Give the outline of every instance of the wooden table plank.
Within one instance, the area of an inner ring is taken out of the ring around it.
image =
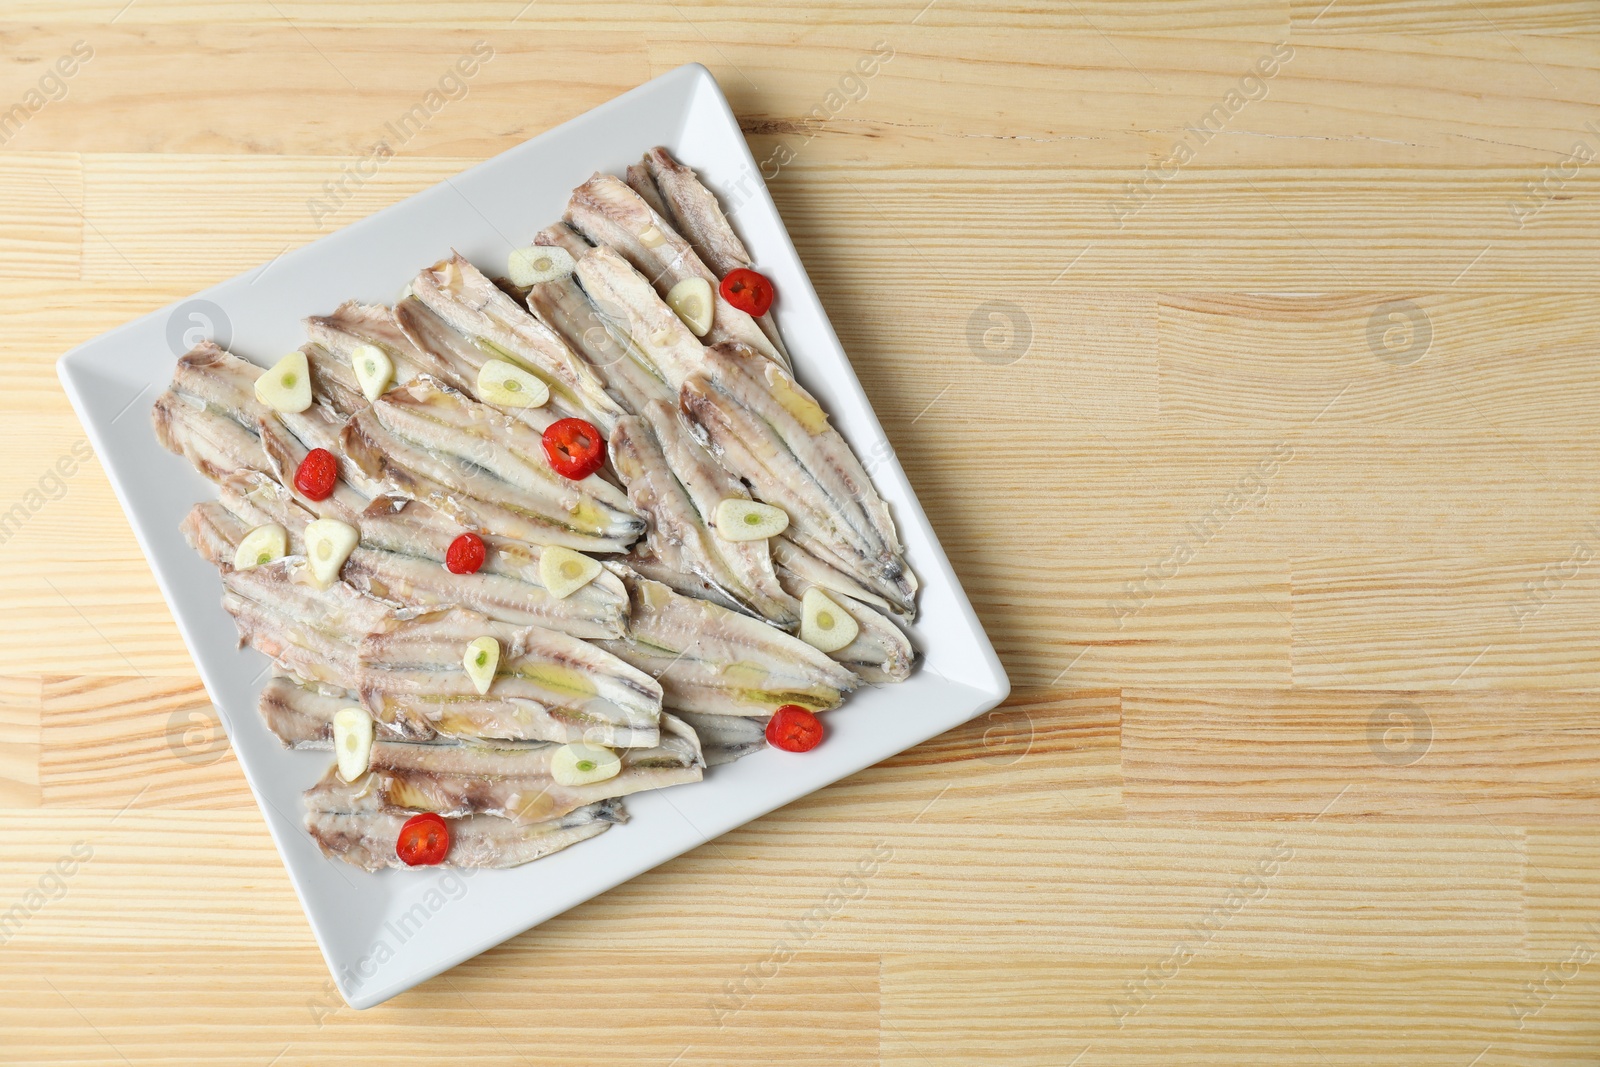
[[[0,813],[0,1060],[33,1064],[610,1063],[1069,1064],[1582,1064],[1599,1045],[1600,799],[1593,650],[1599,640],[1595,337],[1600,205],[1588,156],[1600,156],[1600,15],[1579,0],[1087,1],[557,2],[14,0],[0,16],[0,181],[0,450]],[[904,464],[1017,688],[1002,709],[683,856],[369,1013],[341,1008],[284,873],[125,520],[56,383],[53,362],[67,348],[438,182],[656,74],[693,60],[717,74],[886,431],[863,451]],[[479,40],[494,54],[364,182],[350,167]],[[820,902],[829,915],[775,970],[774,947]],[[40,79],[81,40],[93,53],[60,86]],[[1282,41],[1292,49],[1258,85],[1244,76]],[[865,55],[891,56],[859,84],[845,79]]]

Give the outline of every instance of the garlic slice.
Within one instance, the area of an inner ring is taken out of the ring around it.
[[[280,412],[297,413],[307,410],[313,401],[308,363],[305,353],[297,350],[286,356],[255,381],[255,395],[260,402]]]
[[[275,522],[252,528],[241,540],[234,557],[234,569],[247,570],[280,558],[287,554],[288,548],[287,530]]]
[[[362,344],[352,350],[350,357],[355,376],[360,384],[364,395],[370,401],[375,401],[388,387],[393,378],[394,368],[391,358],[378,345]]]
[[[579,552],[560,546],[546,546],[541,549],[539,572],[541,583],[553,598],[563,599],[592,581],[602,571],[599,562]]]
[[[535,376],[505,360],[489,359],[480,367],[476,383],[478,395],[484,402],[504,407],[521,408],[542,406],[549,398],[549,387]]]
[[[359,707],[349,707],[340,710],[333,717],[333,740],[339,775],[347,782],[354,782],[369,770],[373,735],[373,721],[367,712]]]
[[[647,248],[655,248],[662,245],[666,239],[661,230],[652,223],[646,226],[639,234],[639,238],[642,245]]]
[[[666,302],[696,337],[704,337],[712,326],[713,304],[711,285],[705,278],[691,277],[682,280],[672,286],[666,297]]]
[[[496,638],[489,636],[484,636],[475,639],[467,644],[463,657],[463,666],[479,695],[486,694],[496,673],[500,657],[500,648]]]
[[[354,527],[334,519],[317,519],[307,524],[303,533],[308,561],[314,580],[319,587],[326,588],[335,582],[343,565],[359,542],[359,533]]]
[[[563,277],[572,273],[575,268],[575,260],[566,250],[556,246],[536,246],[513,249],[508,260],[508,276],[514,285],[524,288]]]
[[[725,540],[737,542],[752,541],[773,537],[783,532],[789,525],[789,516],[780,508],[746,499],[730,498],[720,502],[715,510],[714,523],[717,534]]]
[[[551,776],[560,785],[567,787],[581,786],[609,780],[621,772],[621,761],[614,751],[601,746],[578,742],[563,745],[551,755]]]
[[[802,640],[825,653],[835,652],[847,646],[857,638],[860,624],[819,588],[813,587],[807,589],[803,597],[803,615],[799,635]]]

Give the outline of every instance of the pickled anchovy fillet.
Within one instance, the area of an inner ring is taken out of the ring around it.
[[[676,711],[768,717],[776,707],[791,703],[814,709],[834,708],[860,682],[853,673],[809,645],[765,623],[714,604],[681,595],[663,585],[627,571],[621,575],[630,592],[629,633],[625,639],[595,642],[658,679],[663,691],[663,705]]]
[[[152,409],[152,421],[158,441],[167,449],[187,460],[198,472],[216,482],[243,468],[269,472],[273,466],[261,446],[260,439],[228,417],[204,406],[193,398],[169,391],[159,396]]]
[[[278,610],[303,616],[307,625],[351,641],[404,615],[399,606],[358,592],[339,580],[322,589],[314,582],[304,556],[292,555],[258,566],[240,570],[233,567],[234,551],[249,527],[216,500],[195,505],[179,527],[188,541],[202,557],[223,571],[225,589]]]
[[[524,700],[539,705],[584,736],[584,731],[625,733],[637,743],[660,725],[661,687],[655,680],[599,647],[558,632],[537,627],[512,627],[461,608],[394,622],[372,628],[360,642],[360,689],[370,711],[387,721],[402,718],[427,723],[429,709],[450,701],[472,700],[485,695],[501,702]],[[498,669],[487,694],[479,694],[461,664],[468,643],[484,636],[495,638],[501,648]]]
[[[849,615],[859,626],[858,634],[850,644],[826,654],[832,659],[848,667],[864,680],[874,684],[897,683],[908,679],[915,664],[915,652],[904,632],[888,616],[871,605],[844,595],[837,590],[821,587],[780,566],[777,573],[784,588],[795,597],[803,597],[808,588],[821,588],[837,606]]]
[[[458,391],[482,401],[476,390],[477,375],[484,364],[497,357],[470,341],[414,296],[407,296],[395,305],[393,312],[396,323],[417,353],[421,372]],[[513,415],[541,430],[558,417],[542,408],[518,409]]]
[[[713,295],[713,318],[705,342],[739,341],[772,360],[787,365],[783,355],[748,314],[734,307],[718,292],[719,278],[708,268],[684,238],[620,179],[599,173],[574,191],[569,201],[564,221],[596,245],[610,246],[643,274],[663,297],[680,281],[698,277],[710,283]]]
[[[421,502],[398,496],[379,496],[369,503],[360,517],[363,541],[379,548],[441,562],[445,560],[449,545],[460,535],[461,527],[446,515]],[[533,585],[543,585],[539,575],[540,545],[483,534],[487,552],[481,572],[500,574]],[[627,597],[619,582],[613,585],[598,580],[570,596],[581,603],[591,596],[599,597],[595,606]]]
[[[212,341],[204,341],[177,360],[170,387],[172,391],[203,401],[208,408],[228,417],[246,429],[252,429],[259,418],[272,410],[255,398],[255,380],[264,373],[263,369],[223,349]]]
[[[705,369],[686,380],[680,394],[680,409],[724,466],[744,480],[756,498],[782,508],[790,517],[789,538],[860,579],[902,614],[913,614],[917,580],[907,566],[889,511],[849,446],[829,424],[820,406],[794,379],[771,362],[738,345],[717,345],[707,350]]]
[[[548,462],[540,433],[456,391],[442,387],[425,377],[407,386],[389,391],[373,407],[378,420],[386,429],[431,452],[443,453],[491,474],[527,497],[497,497],[506,502],[530,501],[526,506],[542,505],[567,522],[614,537],[637,536],[642,525],[622,491],[594,474],[575,482],[556,473]]]
[[[619,802],[605,801],[572,811],[558,819],[524,823],[489,815],[475,815],[451,821],[451,843],[444,865],[465,868],[510,868],[535,860],[592,837],[627,818]],[[307,793],[307,829],[325,853],[371,871],[404,867],[396,852],[399,834],[410,813],[382,811],[366,778],[348,786],[333,776]]]
[[[219,483],[239,471],[257,471],[292,487],[294,473],[310,447],[322,447],[338,451],[337,434],[344,421],[320,400],[304,413],[289,414],[274,412],[254,398],[254,383],[262,369],[206,341],[178,361],[171,388],[157,403],[153,413],[158,436],[165,446],[186,458],[206,477]],[[338,517],[346,521],[364,505],[364,498],[351,483],[362,483],[360,472],[346,471],[329,501],[319,503],[296,497],[320,517]]]
[[[573,275],[533,285],[525,298],[530,311],[553,328],[601,376],[608,391],[628,413],[637,414],[649,400],[675,400],[677,387],[669,382],[654,357],[633,340],[627,315],[615,305],[604,314]],[[582,241],[560,224],[540,233],[541,242],[558,229]],[[585,245],[578,249],[574,259],[582,258],[590,249]],[[689,348],[696,366],[699,348]]]
[[[423,372],[424,358],[396,321],[393,309],[383,305],[370,305],[350,300],[328,315],[307,317],[304,321],[308,336],[348,365],[355,350],[362,345],[372,345],[381,349],[390,359],[394,372],[392,385],[403,385]]]
[[[669,210],[655,181],[645,161],[641,159],[640,163],[630,164],[626,169],[624,178],[629,187],[659,216],[670,218]],[[703,260],[710,264],[701,250],[697,249]]]
[[[434,811],[449,818],[485,813],[523,821],[543,821],[598,801],[701,780],[705,763],[692,729],[669,715],[662,724],[673,730],[658,747],[619,750],[622,767],[617,775],[604,781],[576,786],[563,786],[550,776],[550,760],[559,746],[554,744],[500,745],[484,742],[414,744],[387,740],[374,741],[370,767],[376,776],[375,791],[384,808]]]
[[[749,614],[747,609],[727,596],[719,589],[690,571],[677,569],[656,557],[647,545],[637,545],[625,556],[616,561],[640,576],[659,583],[684,596],[707,601],[734,612]]]
[[[619,420],[611,444],[613,461],[636,507],[651,517],[647,537],[653,554],[671,569],[693,573],[743,610],[789,630],[799,623],[800,604],[779,585],[765,540],[738,542],[724,540],[710,528],[716,507],[724,499],[749,499],[742,486],[712,459],[681,424],[674,409],[659,401],[646,405],[643,416]]]
[[[374,769],[396,773],[419,772],[443,775],[488,778],[521,779],[551,776],[551,761],[561,744],[548,742],[497,742],[485,740],[431,744],[416,744],[399,741],[374,740],[370,766]],[[694,768],[704,764],[697,736],[679,720],[669,715],[662,720],[662,736],[656,745],[619,751],[623,767],[622,777],[637,769]],[[636,792],[632,779],[616,786]],[[616,778],[594,784],[599,787],[611,788]],[[621,793],[596,794],[590,797],[590,801]]]
[[[762,718],[731,715],[703,714],[683,712],[681,717],[695,732],[700,741],[706,764],[711,767],[733,762],[766,747],[765,722]]]
[[[669,217],[708,267],[720,278],[737,269],[750,267],[754,261],[733,228],[714,194],[703,185],[695,171],[679,163],[661,146],[646,153],[641,163],[664,203],[665,211],[657,207],[657,212]],[[792,365],[772,314],[769,310],[755,320],[782,358],[786,367]],[[633,171],[630,166],[630,187]]]
[[[826,591],[838,593],[892,614],[896,610],[887,599],[875,592],[858,577],[843,569],[838,561],[825,558],[806,546],[796,543],[786,533],[769,539],[769,550],[776,567],[788,570],[801,580],[820,587]]]
[[[261,447],[269,458],[269,477],[262,481],[252,481],[250,491],[269,482],[277,486],[271,495],[285,492],[294,503],[318,518],[333,518],[359,528],[359,517],[369,505],[372,493],[382,490],[382,484],[367,478],[351,464],[342,463],[331,495],[319,501],[304,496],[294,485],[294,475],[312,447],[322,447],[337,455],[339,447],[337,433],[343,423],[331,419],[324,425],[331,437],[325,443],[310,446],[289,430],[280,418],[263,418],[258,425]]]
[[[614,339],[614,343],[653,378],[664,383],[675,391],[686,377],[702,367],[704,347],[652,287],[648,280],[611,247],[599,246],[586,251],[576,264],[576,275],[590,299],[602,324]]]
[[[468,739],[586,742],[618,748],[650,748],[660,741],[659,727],[655,722],[630,724],[583,713],[567,706],[550,707],[527,698],[471,695],[439,696],[391,693],[371,688],[360,693],[360,702],[376,720],[394,724],[397,729],[410,735]]]
[[[254,382],[262,370],[206,340],[178,359],[170,386],[154,403],[151,419],[158,439],[167,449],[188,460],[201,474],[214,481],[240,469],[271,471],[270,459],[262,450],[255,429],[256,420],[271,412],[254,398]]]
[[[539,376],[550,388],[549,407],[562,415],[585,418],[607,433],[614,419],[623,413],[606,393],[600,381],[555,334],[462,257],[455,255],[420,273],[412,284],[413,294],[450,325],[496,358],[505,359]]]
[[[359,694],[343,690],[336,696],[317,687],[302,684],[289,677],[273,677],[263,689],[258,700],[258,709],[269,728],[287,747],[299,749],[331,750],[333,742],[333,717],[341,709],[360,706]],[[374,724],[375,737],[396,741],[421,739],[408,737],[388,724],[380,722]]]
[[[693,170],[680,164],[661,146],[645,152],[642,162],[679,233],[689,241],[705,264],[720,277],[735,269],[752,266],[752,259],[747,249],[734,232],[716,197],[701,182]]]
[[[563,600],[551,596],[537,578],[537,547],[517,545],[532,557],[532,565],[508,574],[486,568],[471,574],[454,574],[441,565],[454,529],[434,539],[433,547],[423,543],[417,524],[369,510],[356,518],[362,539],[341,570],[340,579],[368,595],[424,612],[458,605],[514,625],[540,625],[581,637],[616,637],[622,635],[627,596],[619,580],[608,572]],[[281,485],[261,475],[245,472],[223,482],[219,502],[247,528],[272,522],[283,525],[289,533],[291,554],[304,555],[303,529],[314,516],[299,505]],[[416,504],[411,513],[419,516],[425,507]],[[395,545],[395,549],[380,546],[385,541]]]
[[[351,366],[317,342],[309,342],[301,346],[300,351],[305,354],[311,374],[313,396],[317,403],[325,405],[338,415],[346,417],[363,408],[369,403]]]
[[[195,505],[180,527],[191,546],[223,573],[224,607],[234,618],[241,640],[269,656],[283,669],[304,680],[350,688],[360,671],[355,638],[396,618],[398,607],[366,596],[337,581],[325,590],[313,584],[304,556],[291,556],[246,570],[236,570],[232,564],[234,550],[248,528],[217,501]]]
[[[384,427],[371,407],[352,416],[341,430],[340,445],[350,465],[383,491],[380,495],[399,495],[422,501],[470,530],[533,543],[561,545],[580,550],[601,552],[625,550],[642,531],[643,523],[637,518],[612,522],[596,509],[563,513],[479,467],[450,454],[436,454],[415,445]]]
[[[267,655],[278,669],[303,682],[343,687],[359,672],[355,647],[295,616],[229,590],[222,598],[224,609],[233,617],[241,642]]]

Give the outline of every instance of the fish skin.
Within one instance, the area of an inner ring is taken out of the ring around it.
[[[712,324],[704,342],[740,341],[780,365],[786,361],[751,316],[730,304],[720,293],[718,278],[668,220],[654,211],[618,177],[598,173],[574,191],[568,203],[564,221],[594,244],[609,246],[637,269],[664,299],[675,283],[692,278],[704,279],[711,287],[713,302]],[[653,226],[663,239],[653,247],[646,245],[640,236]]]
[[[680,391],[680,410],[706,446],[728,470],[742,479],[757,499],[782,508],[790,517],[789,537],[861,580],[902,614],[914,614],[916,578],[907,565],[889,512],[849,445],[827,421],[809,393],[776,365],[739,345],[717,345],[707,349],[704,370],[688,377]],[[785,395],[820,415],[819,425],[809,427],[779,398]]]
[[[664,147],[658,146],[645,153],[642,162],[655,188],[664,199],[665,210],[656,210],[672,220],[680,233],[688,240],[702,260],[721,279],[734,270],[752,267],[753,260],[746,247],[737,235],[714,194],[703,185],[695,171],[677,162]],[[778,353],[785,369],[792,368],[792,363],[772,314],[769,310],[755,320]]]
[[[549,408],[563,416],[585,418],[607,434],[615,418],[624,413],[606,393],[601,382],[556,334],[530,314],[464,258],[456,254],[421,272],[412,283],[413,294],[456,330],[497,355],[538,375],[550,388]]]
[[[645,406],[643,416],[620,420],[613,434],[613,461],[635,507],[651,517],[647,537],[652,553],[668,566],[697,576],[742,610],[791,631],[800,621],[800,604],[779,585],[765,540],[746,542],[725,541],[713,532],[710,521],[717,505],[724,499],[749,499],[747,491],[703,449],[680,423],[675,408],[657,400]]]
[[[592,837],[627,819],[619,801],[604,801],[543,822],[522,823],[489,815],[473,815],[450,822],[451,844],[443,865],[462,868],[506,869],[530,862]],[[405,867],[395,853],[400,831],[412,812],[383,812],[366,779],[347,785],[333,772],[306,794],[308,810],[305,826],[324,853],[370,871]]]
[[[765,735],[766,720],[762,718],[731,715],[703,714],[683,712],[680,717],[694,730],[700,741],[707,768],[727,764],[768,747]]]
[[[618,564],[612,564],[630,591],[629,633],[626,638],[595,643],[656,677],[663,691],[663,706],[675,712],[767,716],[779,705],[794,703],[817,711],[837,706],[860,682],[853,673],[804,642],[765,623],[711,603],[680,595],[664,585],[641,577]]]
[[[596,645],[540,627],[512,627],[458,607],[411,620],[391,619],[369,629],[359,643],[359,688],[370,711],[386,720],[408,717],[426,722],[430,702],[481,697],[460,663],[467,643],[481,636],[494,637],[500,646],[499,668],[487,696],[504,701],[516,698],[529,701],[568,721],[600,733],[625,731],[635,740],[660,725],[661,687],[654,679]]]

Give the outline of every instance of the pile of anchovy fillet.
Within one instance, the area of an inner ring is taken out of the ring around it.
[[[335,767],[305,795],[308,831],[326,852],[368,869],[400,866],[395,842],[409,816],[432,811],[449,820],[449,865],[508,868],[549,854],[625,820],[620,796],[701,779],[705,769],[763,748],[766,721],[782,704],[826,711],[861,684],[904,681],[916,657],[901,627],[915,616],[916,585],[888,510],[856,456],[791,371],[790,359],[769,313],[754,319],[718,294],[719,279],[752,261],[709,189],[659,147],[620,177],[598,174],[573,192],[562,221],[538,233],[533,246],[570,253],[573,269],[525,288],[492,279],[457,254],[421,271],[395,306],[349,303],[306,321],[311,406],[290,414],[257,399],[261,368],[207,342],[184,355],[152,414],[159,439],[220,487],[218,499],[196,505],[182,525],[190,544],[221,571],[225,605],[246,642],[275,662],[259,710],[286,747],[331,750],[340,709],[361,708],[372,718],[369,766],[352,782]],[[555,473],[540,447],[543,429],[561,418],[587,419],[607,440],[607,466],[576,482]],[[853,641],[828,654],[799,639],[801,599],[819,589],[860,627]],[[717,506],[734,499],[781,507],[789,525],[778,537],[735,542],[716,533]],[[492,358],[512,362],[549,386],[540,407],[499,406],[486,397],[479,371]],[[331,518],[356,529],[360,539],[333,579],[316,580],[306,556],[306,525]],[[576,741],[613,749],[622,769],[607,780],[565,787],[551,775],[557,749]],[[599,576],[560,599],[541,580],[540,556],[554,545],[599,559]],[[698,277],[711,283],[712,322],[698,337],[664,298],[680,282]],[[330,496],[313,500],[296,488],[295,471],[313,448],[336,455],[339,478]],[[268,523],[287,531],[286,553],[260,566],[235,566],[242,539]],[[490,689],[481,693],[463,671],[462,648],[487,634],[501,649]],[[392,361],[392,384],[369,402],[350,360],[374,345]],[[466,530],[481,536],[487,552],[476,573],[452,573],[445,551]]]

